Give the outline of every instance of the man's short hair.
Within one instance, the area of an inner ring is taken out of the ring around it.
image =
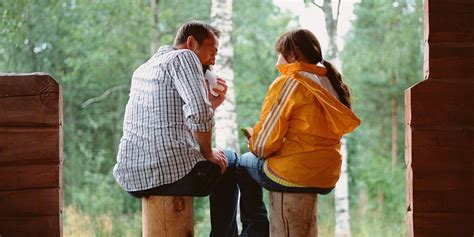
[[[189,36],[193,36],[197,41],[199,45],[201,45],[205,39],[211,36],[211,34],[215,35],[218,38],[220,35],[220,31],[218,30],[214,27],[206,23],[205,23],[198,21],[191,21],[182,25],[179,29],[176,35],[174,43],[174,46],[177,46],[181,44],[186,42]]]

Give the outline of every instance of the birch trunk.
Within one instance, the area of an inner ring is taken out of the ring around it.
[[[346,140],[343,138],[341,142],[342,160],[341,176],[335,187],[335,217],[336,221],[335,232],[335,237],[350,237],[351,235],[350,225],[349,204],[348,176],[347,169],[347,163]],[[339,69],[342,67],[338,57],[339,52],[337,44],[337,29],[341,0],[337,0],[337,7],[333,8],[332,0],[324,0],[322,5],[318,4],[313,0],[312,3],[323,11],[325,19],[325,23],[328,36],[328,46],[326,58],[325,58]]]
[[[225,102],[217,109],[215,116],[216,122],[215,129],[216,147],[229,148],[239,153],[238,130],[237,126],[236,105],[234,86],[234,79],[233,66],[234,58],[233,46],[231,37],[232,29],[232,0],[213,0],[211,8],[211,17],[212,25],[217,27],[221,32],[219,40],[220,45],[216,63],[214,70],[218,76],[226,80],[228,88]]]
[[[350,227],[349,199],[348,180],[347,163],[347,159],[346,140],[344,137],[341,141],[342,164],[341,169],[341,176],[339,180],[336,185],[335,192],[335,219],[336,217],[335,235],[337,237],[347,237],[351,236]]]
[[[159,46],[159,39],[160,37],[158,28],[159,16],[159,6],[160,0],[150,0],[151,18],[152,28],[151,33],[150,50],[151,54],[154,54],[157,50]]]
[[[398,129],[397,116],[397,112],[398,102],[395,94],[394,93],[391,97],[391,127],[392,131],[391,138],[391,165],[393,170],[396,166],[397,164],[397,160],[398,142],[397,144],[398,136]],[[396,77],[392,76],[391,82],[392,86],[395,86],[396,82]]]

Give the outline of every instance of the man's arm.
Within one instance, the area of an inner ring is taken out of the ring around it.
[[[228,165],[227,160],[223,151],[224,150],[218,149],[212,149],[212,130],[207,132],[201,132],[195,131],[194,130],[193,135],[199,146],[201,154],[203,155],[206,160],[215,164],[219,165],[221,169],[221,173],[224,173]]]
[[[184,102],[183,110],[186,123],[193,132],[193,136],[198,144],[202,155],[207,160],[220,166],[223,173],[227,166],[227,161],[222,150],[212,149],[212,128],[214,124],[214,109],[224,101],[222,93],[210,104],[206,91],[206,87],[201,69],[200,63],[195,54],[190,51],[184,51],[178,56],[178,60],[173,64],[174,70],[172,70],[174,82],[177,91]]]

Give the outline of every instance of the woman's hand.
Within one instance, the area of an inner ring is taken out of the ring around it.
[[[246,128],[245,129],[246,136],[246,141],[247,145],[249,145],[251,137],[252,137],[253,133],[253,128],[249,127],[248,127]]]

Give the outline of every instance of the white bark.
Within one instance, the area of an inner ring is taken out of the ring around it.
[[[342,159],[341,176],[339,180],[336,185],[335,192],[335,215],[336,219],[335,232],[336,237],[351,237],[350,226],[349,201],[348,179],[347,164],[347,159],[346,140],[344,137],[341,141],[342,145],[341,146]]]
[[[341,176],[336,185],[334,199],[335,197],[335,216],[336,220],[335,231],[335,237],[350,237],[351,235],[350,223],[349,202],[348,176],[347,167],[347,161],[348,157],[346,147],[346,139],[342,137],[341,144],[342,161],[341,172]],[[339,69],[341,68],[341,63],[339,57],[335,57],[332,62],[335,67]],[[338,53],[336,50],[336,56]]]
[[[155,53],[159,46],[159,40],[160,36],[158,28],[159,18],[159,14],[160,0],[151,0],[150,2],[151,16],[152,29],[151,30],[151,37],[150,50],[151,54]]]
[[[228,88],[225,102],[217,109],[215,118],[216,120],[215,130],[216,143],[217,147],[226,148],[239,152],[238,131],[237,125],[236,106],[234,87],[233,59],[234,55],[233,46],[231,38],[232,28],[232,0],[213,0],[211,8],[211,24],[219,29],[221,33],[219,40],[220,45],[218,53],[217,60],[214,70],[218,76],[226,80]]]
[[[341,176],[335,187],[335,216],[336,220],[335,233],[335,237],[350,237],[351,235],[350,225],[349,204],[348,176],[347,169],[347,161],[346,140],[342,138],[341,152],[342,150],[342,161]],[[333,0],[324,0],[322,5],[318,4],[313,0],[312,3],[323,11],[325,16],[325,21],[329,42],[326,56],[328,61],[332,63],[336,68],[341,69],[341,64],[339,58],[339,50],[337,46],[337,27],[340,9],[341,0],[336,0],[337,5],[333,4]],[[337,6],[335,10],[333,6]],[[334,9],[336,12],[334,15]]]

